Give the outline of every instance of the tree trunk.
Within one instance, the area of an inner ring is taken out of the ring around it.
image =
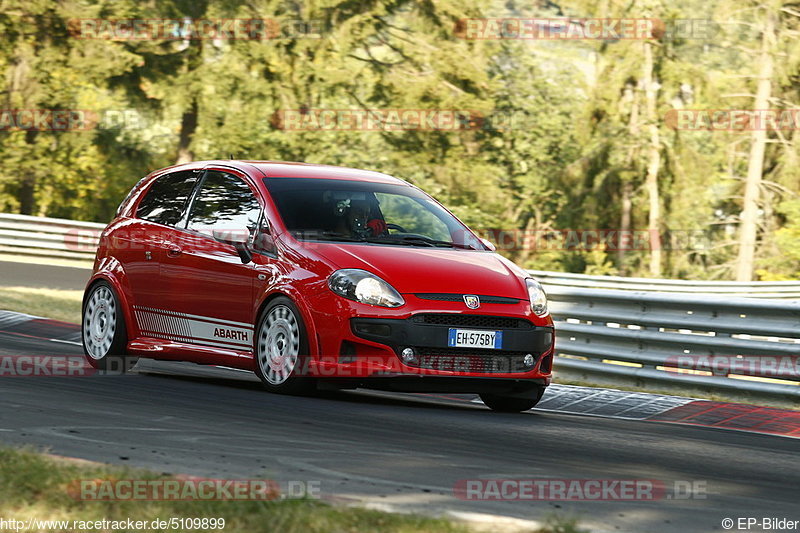
[[[626,172],[622,179],[620,195],[621,195],[620,232],[621,237],[618,241],[617,258],[617,266],[619,274],[624,276],[628,272],[625,264],[626,250],[622,243],[627,242],[622,236],[631,231],[632,203],[634,192],[634,187],[631,176]],[[639,131],[639,114],[640,100],[639,96],[643,81],[640,79],[632,90],[632,102],[628,130],[631,142],[628,154],[628,165],[631,170],[630,174],[638,174],[638,167],[639,147],[638,143]]]
[[[199,93],[190,86],[189,93],[190,102],[188,108],[183,111],[177,151],[176,164],[191,162],[196,158],[191,146],[192,140],[198,125],[199,117]],[[183,67],[183,75],[190,77],[198,76],[199,71],[203,61],[203,40],[189,41],[186,49]],[[208,5],[204,2],[197,2],[194,7],[200,9],[199,13],[204,13]]]
[[[653,55],[652,48],[655,44],[644,42],[644,66],[643,79],[645,87],[646,113],[647,129],[649,136],[649,144],[647,152],[648,161],[645,185],[648,194],[649,202],[648,231],[650,238],[650,274],[655,277],[661,276],[661,264],[662,260],[660,230],[661,223],[659,190],[658,185],[658,175],[661,161],[658,119],[656,115],[657,89],[653,81]]]
[[[617,244],[617,262],[618,270],[620,275],[626,275],[627,269],[625,262],[625,249],[622,243],[629,242],[621,236],[628,234],[631,230],[632,199],[633,193],[633,185],[628,179],[622,184],[621,199],[620,230],[620,237]]]
[[[18,189],[17,198],[19,202],[19,213],[25,215],[35,215],[36,203],[36,198],[37,168],[30,166],[23,171],[23,175],[20,178],[20,184]],[[30,153],[33,153],[38,131],[34,130],[29,130],[25,132],[25,143],[30,146]]]
[[[29,175],[22,178],[19,185],[17,198],[19,203],[19,213],[25,215],[34,215],[35,201],[35,188],[36,182],[35,177]]]
[[[177,155],[176,164],[186,163],[194,160],[194,152],[189,148],[198,123],[198,107],[197,100],[193,99],[190,108],[183,113]]]
[[[739,249],[736,266],[736,281],[751,281],[753,276],[758,222],[758,209],[767,135],[767,130],[760,125],[753,130],[751,135],[752,141],[749,158],[742,210],[739,229]],[[768,108],[771,95],[771,80],[773,73],[773,62],[772,49],[775,38],[775,12],[767,11],[762,35],[761,50],[759,57],[760,66],[757,89],[754,105],[754,110],[763,110]]]

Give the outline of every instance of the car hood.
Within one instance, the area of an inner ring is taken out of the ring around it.
[[[335,243],[315,243],[313,250],[338,268],[358,268],[372,272],[387,281],[401,293],[444,293],[475,294],[521,298],[528,297],[524,281],[526,272],[498,254],[486,251],[475,251],[447,248],[371,245],[355,245]]]

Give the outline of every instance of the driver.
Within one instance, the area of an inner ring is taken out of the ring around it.
[[[357,200],[351,198],[337,202],[336,207],[336,212],[338,221],[337,226],[337,232],[351,235],[357,238],[373,237],[385,234],[387,231],[386,222],[380,217],[378,208],[374,203],[367,200]]]

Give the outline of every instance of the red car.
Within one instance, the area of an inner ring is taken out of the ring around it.
[[[486,405],[497,411],[523,411],[536,405],[551,380],[554,332],[543,289],[526,272],[498,254],[434,199],[405,181],[376,172],[320,165],[257,161],[209,161],[176,166],[150,173],[133,188],[103,233],[84,298],[82,325],[84,351],[92,367],[110,370],[115,362],[128,369],[138,357],[186,361],[255,371],[269,391],[297,394],[309,391],[322,382],[337,388],[365,387],[399,391],[478,393]]]

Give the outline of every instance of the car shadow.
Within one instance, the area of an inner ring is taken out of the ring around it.
[[[423,409],[468,410],[488,411],[484,405],[470,401],[477,395],[462,394],[456,395],[391,392],[369,389],[332,389],[328,386],[301,397],[363,405],[373,405],[392,406]],[[245,390],[269,394],[254,373],[221,367],[201,365],[187,362],[160,361],[141,358],[134,370],[136,374],[149,377],[202,384],[211,384],[231,389]]]

